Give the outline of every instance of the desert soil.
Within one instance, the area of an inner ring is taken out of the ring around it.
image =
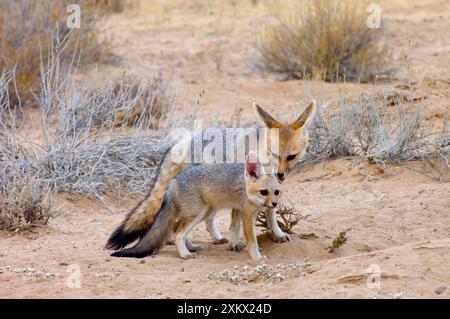
[[[0,232],[0,298],[90,298],[128,297],[147,298],[335,298],[450,298],[450,289],[441,288],[450,285],[450,188],[448,170],[440,179],[434,170],[422,163],[381,167],[350,159],[339,159],[301,168],[291,175],[286,182],[285,203],[296,208],[303,217],[295,229],[290,242],[278,244],[264,238],[260,244],[263,254],[267,256],[266,264],[275,268],[299,262],[299,267],[282,272],[282,278],[255,277],[249,282],[234,283],[217,279],[213,273],[235,272],[247,265],[251,270],[262,263],[250,260],[245,250],[239,253],[227,251],[225,245],[213,245],[203,224],[193,231],[192,239],[203,247],[192,260],[178,259],[174,246],[166,246],[157,256],[140,259],[112,258],[103,247],[109,235],[138,200],[129,200],[119,205],[112,201],[105,205],[85,198],[57,196],[57,211],[46,226],[19,233]],[[232,112],[242,106],[244,120],[253,121],[251,102],[256,101],[279,114],[285,113],[283,106],[305,101],[314,96],[325,102],[341,96],[355,96],[363,92],[401,86],[411,82],[417,94],[427,97],[421,102],[431,123],[446,116],[450,108],[450,3],[446,1],[381,1],[385,29],[392,43],[398,69],[395,78],[380,84],[336,84],[302,80],[282,81],[280,76],[256,72],[250,64],[255,54],[253,47],[264,24],[276,22],[273,16],[275,8],[282,14],[290,12],[295,3],[288,1],[282,3],[259,1],[255,7],[251,2],[200,1],[196,4],[178,1],[153,1],[109,17],[105,23],[114,41],[116,62],[85,70],[86,76],[109,77],[124,71],[147,73],[162,69],[178,86],[177,107],[194,102],[200,92],[205,90],[198,116],[208,122],[229,120]],[[328,246],[339,233],[347,230],[348,240],[340,249],[330,252]],[[229,213],[223,210],[218,217],[218,227],[228,237]],[[75,288],[73,279],[79,269],[81,278],[80,287]],[[371,281],[373,270],[380,270],[380,281]]]

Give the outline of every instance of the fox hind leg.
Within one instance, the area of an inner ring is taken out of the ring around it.
[[[196,247],[190,243],[187,239],[187,237],[194,227],[198,225],[205,218],[208,208],[204,208],[198,215],[194,216],[191,215],[187,217],[181,218],[179,222],[179,225],[175,233],[175,244],[177,248],[179,254],[181,258],[186,259],[194,257],[189,251],[188,246],[195,249]]]
[[[224,244],[228,242],[228,240],[222,236],[222,235],[218,229],[215,222],[216,211],[212,208],[210,208],[207,213],[206,222],[205,220],[207,230],[211,236],[214,244]]]
[[[193,244],[192,242],[187,239],[186,240],[186,247],[189,251],[190,252],[196,252],[200,250],[201,248],[201,246]]]

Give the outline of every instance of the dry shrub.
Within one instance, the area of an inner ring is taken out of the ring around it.
[[[448,160],[450,153],[450,130],[447,122],[443,121],[441,130],[434,130],[425,122],[423,106],[415,104],[413,99],[406,93],[400,94],[392,101],[392,94],[371,93],[362,95],[355,100],[341,99],[338,104],[337,108],[329,108],[318,112],[308,132],[310,143],[302,163],[318,162],[330,158],[349,157],[358,157],[366,159],[371,162],[380,163],[392,162],[400,164],[416,160],[428,160],[434,158],[440,159],[445,166],[449,167]]]
[[[39,179],[33,177],[27,169],[27,163],[18,163],[11,159],[2,159],[0,163],[0,229],[14,230],[21,229],[41,224],[46,224],[50,215],[51,205],[48,187]],[[0,156],[3,156],[3,149]]]
[[[98,22],[101,16],[101,10],[97,10],[94,1],[85,0],[63,1],[42,0],[38,1],[18,0],[2,0],[0,4],[0,50],[1,54],[0,61],[0,70],[10,70],[15,68],[17,90],[22,101],[28,101],[32,98],[31,90],[35,89],[39,81],[41,59],[45,60],[48,48],[56,44],[59,39],[69,39],[66,43],[65,58],[70,59],[74,56],[75,52],[80,51],[81,62],[87,63],[97,61],[106,55],[110,49],[108,42],[100,39],[99,34]],[[80,4],[82,19],[81,29],[69,29],[66,24],[67,16],[67,4]],[[21,102],[20,98],[13,98],[12,103],[17,105]],[[11,98],[18,96],[10,94]]]
[[[383,28],[368,28],[367,21],[368,13],[366,13],[367,3],[363,1],[316,0],[302,2],[301,12],[289,19],[282,21],[276,26],[268,29],[257,47],[260,59],[256,66],[260,69],[283,73],[289,78],[317,77],[328,81],[347,80],[366,82],[380,75],[384,75],[388,73],[386,69],[390,61],[388,52],[382,38]]]
[[[40,104],[45,107],[49,115],[47,119],[68,133],[78,131],[87,127],[91,130],[104,130],[114,127],[118,128],[163,129],[172,110],[176,96],[174,88],[163,77],[160,72],[156,75],[146,77],[138,76],[123,76],[100,84],[97,80],[89,80],[77,86],[77,90],[72,92],[72,96],[66,95],[62,100],[52,93],[57,91],[60,79],[46,79],[53,87],[48,91],[43,83],[41,93],[46,92],[41,98]]]
[[[51,205],[49,198],[48,188],[44,181],[40,179],[33,165],[34,161],[34,157],[18,142],[14,122],[15,115],[9,106],[8,91],[8,84],[10,80],[11,73],[4,73],[0,75],[0,229],[16,230],[39,224],[46,224],[50,213]]]
[[[293,234],[293,227],[298,224],[302,217],[294,208],[283,205],[276,210],[277,218],[277,222],[281,229],[283,231],[289,234]],[[257,218],[256,226],[262,227],[264,232],[270,232],[270,236],[272,234],[268,225],[267,220],[264,213],[260,213]]]
[[[167,148],[166,135],[171,128],[180,126],[191,118],[184,113],[172,115],[175,92],[159,74],[146,80],[122,78],[103,86],[93,79],[75,81],[78,61],[72,51],[69,55],[71,38],[58,33],[48,48],[43,48],[38,67],[38,85],[34,85],[34,95],[42,115],[37,127],[42,129],[43,141],[28,140],[17,131],[17,116],[22,109],[11,107],[12,96],[18,96],[15,91],[17,80],[16,75],[20,67],[9,69],[3,63],[0,75],[0,229],[18,229],[46,223],[51,209],[51,197],[56,192],[74,193],[104,199],[103,194],[111,194],[117,199],[146,193],[154,175],[154,168]],[[117,124],[116,117],[121,112],[126,112],[121,122]],[[8,1],[1,5],[10,5]]]
[[[60,41],[49,51],[47,62],[41,62],[40,86],[37,88],[36,99],[41,112],[41,118],[39,122],[43,137],[42,141],[29,140],[18,132],[16,122],[17,115],[22,109],[10,107],[10,88],[14,80],[14,71],[0,72],[0,227],[4,229],[19,229],[47,222],[50,210],[50,199],[56,192],[75,193],[104,200],[104,194],[112,195],[118,200],[147,192],[154,174],[155,166],[160,160],[169,145],[165,135],[173,128],[182,125],[191,118],[184,113],[173,115],[172,110],[175,94],[159,74],[149,82],[134,80],[132,85],[122,78],[107,85],[100,85],[93,78],[82,81],[76,81],[76,65],[70,63],[66,67],[67,72],[61,72],[61,68],[65,41]],[[126,116],[120,126],[115,125],[115,115],[121,110],[133,110],[142,102],[146,106],[153,105],[157,112],[147,108],[148,112],[136,119]],[[158,130],[153,130],[153,123],[157,123]],[[120,82],[120,89],[115,89]]]
[[[103,200],[104,193],[111,194],[117,199],[146,193],[154,173],[154,164],[160,160],[168,145],[165,141],[166,133],[173,127],[177,127],[180,122],[187,119],[186,114],[173,115],[172,110],[174,103],[174,90],[158,75],[149,82],[123,77],[105,85],[99,85],[95,79],[89,79],[78,84],[74,79],[75,69],[67,73],[58,72],[60,61],[60,51],[55,47],[55,52],[51,54],[49,62],[42,67],[41,88],[38,101],[41,112],[41,122],[45,139],[38,151],[39,155],[36,164],[39,169],[39,176],[47,182],[53,191],[79,194],[97,198]],[[122,112],[126,115],[118,122],[116,116]],[[153,130],[153,126],[158,126],[158,130]]]
[[[37,173],[33,167],[33,161],[30,154],[27,153],[13,137],[2,134],[0,137],[0,229],[13,230],[17,230],[38,225],[46,224],[51,212],[51,203],[49,189],[44,181],[37,176]]]
[[[122,12],[128,7],[130,7],[134,4],[132,0],[93,0],[94,4],[103,10],[107,12],[117,13]]]
[[[143,78],[136,76],[127,76],[115,81],[112,89],[113,97],[119,97],[128,96],[128,100],[133,101],[133,105],[124,105],[114,113],[114,125],[119,126],[133,126],[140,125],[156,128],[160,127],[160,122],[172,109],[175,95],[173,89],[166,83],[161,72],[154,76],[147,78]]]

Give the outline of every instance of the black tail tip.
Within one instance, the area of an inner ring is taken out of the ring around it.
[[[110,254],[110,256],[115,257],[130,257],[128,256],[129,254],[124,250],[120,250],[115,252],[114,252]]]
[[[115,250],[121,249],[123,248],[137,239],[141,237],[145,234],[146,230],[141,231],[129,232],[128,233],[124,231],[124,225],[120,225],[120,226],[116,228],[109,238],[107,242],[105,247],[108,249]]]
[[[153,252],[152,251],[146,252],[134,252],[132,248],[130,249],[126,249],[117,251],[110,254],[110,256],[115,257],[126,257],[143,258],[152,255]]]
[[[109,249],[120,249],[126,246],[127,245],[126,240],[126,235],[125,235],[123,230],[123,226],[122,225],[118,227],[117,227],[111,235],[108,240],[106,244],[106,248]]]

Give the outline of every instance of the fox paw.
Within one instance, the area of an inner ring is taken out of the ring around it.
[[[196,252],[200,250],[201,250],[201,246],[197,245],[195,245],[191,244],[191,245],[187,247],[190,252]]]
[[[218,245],[225,244],[229,242],[228,239],[224,238],[220,238],[222,239],[214,240],[213,243],[214,245]]]
[[[187,254],[180,256],[180,257],[185,260],[192,259],[193,259],[197,256],[194,254],[190,253],[188,254]]]
[[[245,248],[245,244],[241,243],[238,243],[234,245],[230,244],[228,246],[228,250],[232,251],[236,251],[237,252],[241,251]]]
[[[264,261],[268,259],[265,255],[258,255],[260,256],[252,257],[250,257],[254,260]]]
[[[250,251],[249,252],[251,259],[255,260],[259,260],[262,261],[267,260],[267,257],[264,255],[260,255],[262,254],[258,251],[254,252]]]
[[[282,236],[279,236],[273,235],[272,238],[273,241],[279,243],[290,241],[290,237],[287,233],[286,235],[284,232]]]

